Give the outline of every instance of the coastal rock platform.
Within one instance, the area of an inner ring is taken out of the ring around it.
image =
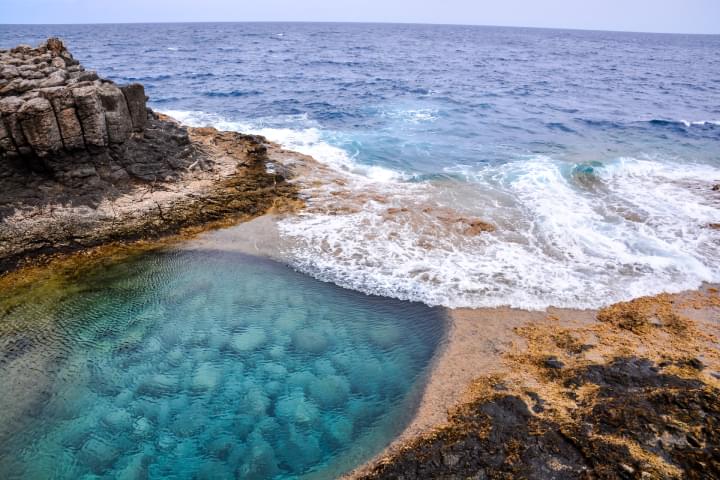
[[[20,46],[0,54],[0,274],[24,261],[59,252],[75,251],[109,242],[153,238],[192,226],[256,215],[283,203],[292,204],[296,190],[272,167],[273,161],[286,153],[262,137],[206,128],[185,128],[173,120],[147,108],[144,88],[141,84],[119,85],[83,68],[58,39],[52,38],[36,48]]]

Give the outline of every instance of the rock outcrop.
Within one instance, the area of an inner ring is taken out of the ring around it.
[[[7,193],[14,189],[6,184],[18,179],[22,185],[33,174],[51,178],[64,185],[75,187],[96,186],[100,183],[112,183],[133,177],[148,181],[166,180],[177,176],[178,170],[198,161],[189,147],[188,132],[171,122],[162,122],[147,108],[144,88],[141,84],[118,85],[84,68],[68,51],[60,39],[52,38],[36,48],[20,46],[8,51],[0,51],[0,185]]]
[[[0,111],[2,115],[0,126],[0,155],[6,158],[15,158],[31,167],[42,165],[42,159],[52,155],[71,153],[95,147],[104,148],[127,141],[133,132],[142,132],[146,125],[147,114],[144,88],[138,84],[119,86],[108,80],[100,79],[95,72],[85,70],[73,57],[59,39],[52,38],[36,48],[20,46],[8,51],[0,51]]]
[[[265,165],[272,161],[267,151],[283,155],[278,147],[270,145],[263,137],[206,129],[189,129],[147,108],[144,88],[141,84],[119,85],[83,68],[59,39],[52,38],[37,47],[20,46],[10,50],[0,50],[0,273],[27,259],[54,252],[76,250],[112,241],[146,238],[225,218],[259,214],[274,205],[276,197],[289,197],[294,195],[283,177]]]

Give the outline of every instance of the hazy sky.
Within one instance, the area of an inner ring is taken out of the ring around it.
[[[325,21],[446,23],[548,27],[613,30],[694,33],[720,33],[720,0],[261,0],[54,0],[0,0],[0,23],[87,23],[110,22],[178,22],[201,21]]]

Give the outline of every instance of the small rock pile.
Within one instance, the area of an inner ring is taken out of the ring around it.
[[[0,155],[11,158],[40,159],[47,156],[84,150],[103,149],[112,144],[121,144],[130,138],[133,132],[141,132],[145,127],[147,118],[146,99],[143,86],[139,84],[119,86],[108,80],[100,79],[94,71],[85,70],[66,49],[62,41],[56,38],[51,38],[36,48],[24,45],[8,50],[0,50]]]

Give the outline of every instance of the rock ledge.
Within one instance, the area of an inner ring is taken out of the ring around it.
[[[211,222],[260,214],[284,200],[295,199],[295,189],[271,166],[289,154],[262,137],[231,132],[220,132],[212,128],[190,129],[147,108],[144,88],[141,84],[117,85],[80,66],[58,38],[51,38],[37,47],[20,46],[10,50],[0,50],[0,274],[29,259],[55,253],[82,249],[109,242],[150,238]]]

